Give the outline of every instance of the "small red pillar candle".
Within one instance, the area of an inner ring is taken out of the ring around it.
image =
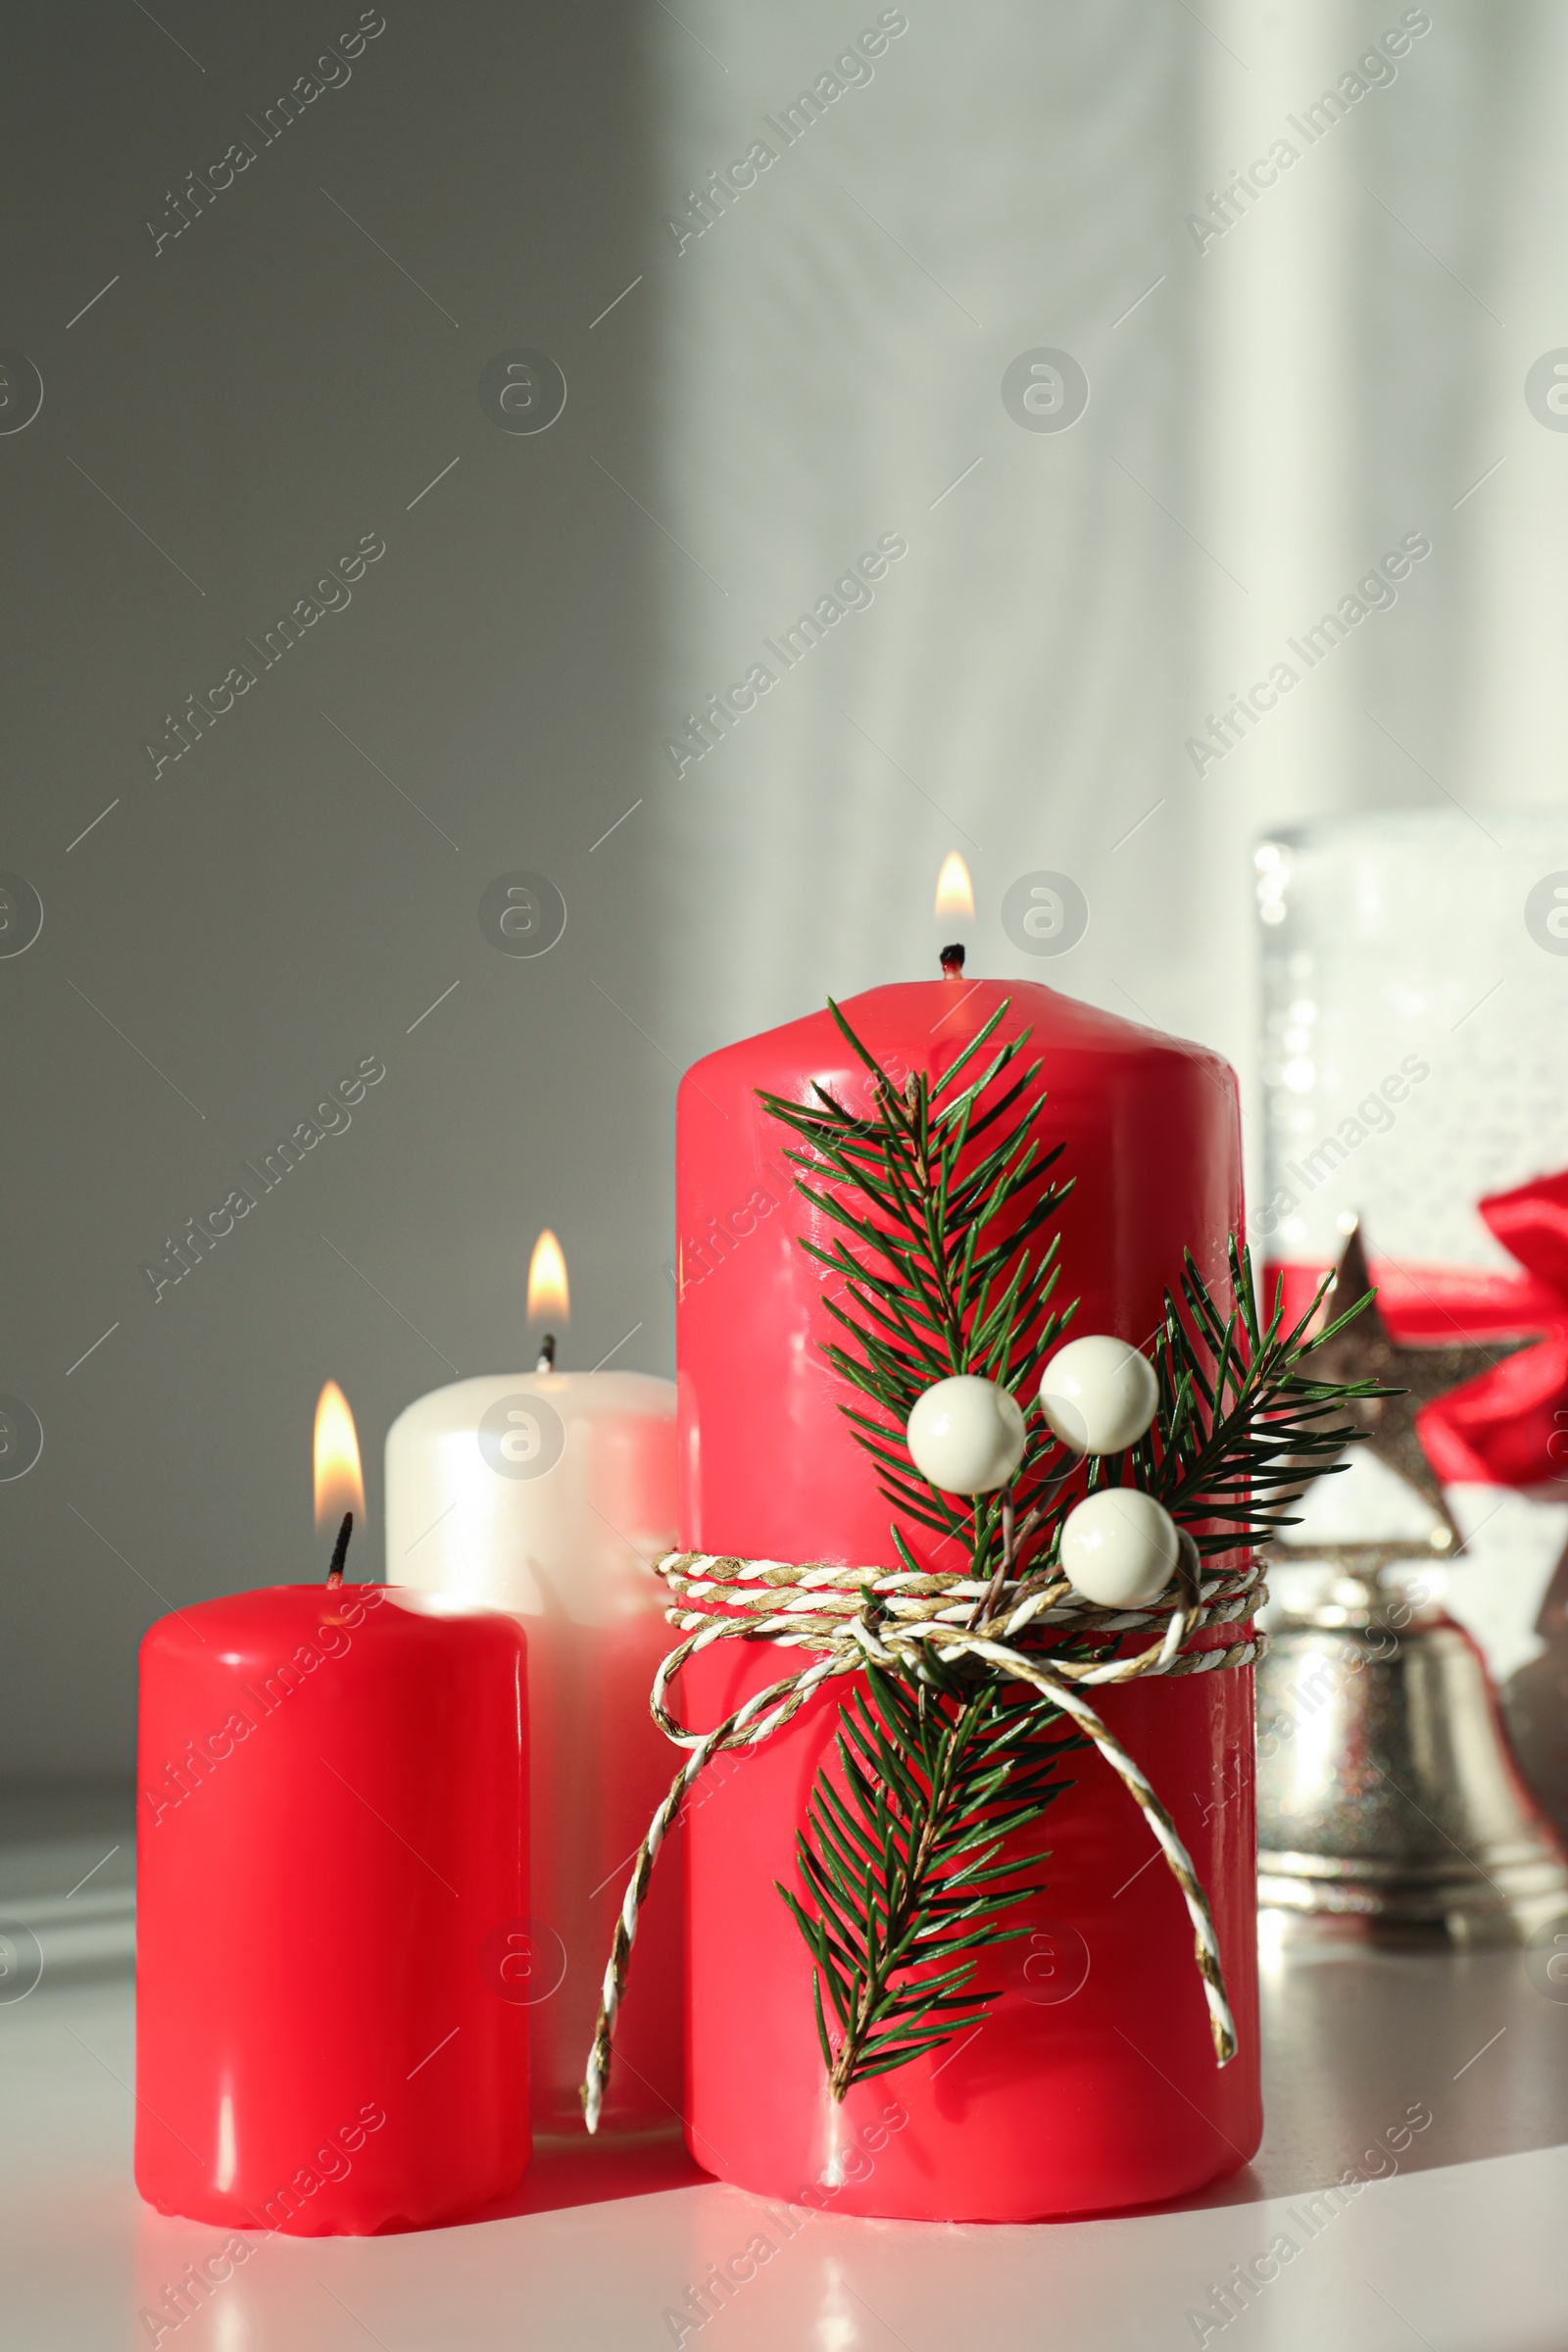
[[[812,2009],[810,1957],[774,1885],[798,1886],[794,1840],[847,1684],[832,1685],[764,1744],[722,1760],[688,1810],[688,2138],[699,2163],[750,2190],[887,2216],[1010,2221],[1113,2209],[1174,2197],[1246,2162],[1259,2140],[1251,1674],[1244,1669],[1100,1690],[1095,1701],[1168,1806],[1211,1900],[1241,2048],[1217,2071],[1184,1901],[1126,1788],[1092,1750],[1069,1758],[1070,1788],[1044,1817],[1048,1895],[1023,1918],[1028,1936],[981,1955],[976,1984],[1001,1989],[979,2033],[859,2085],[830,2114]],[[868,1101],[867,1077],[825,1011],[707,1057],[681,1083],[678,1117],[680,1544],[738,1556],[897,1567],[887,1504],[840,1408],[853,1397],[820,1351],[835,1331],[801,1235],[828,1247],[835,1231],[792,1187],[785,1131],[761,1109],[757,1089],[805,1102],[818,1080],[849,1104]],[[1046,1096],[1045,1140],[1066,1146],[1056,1174],[1077,1180],[1054,1224],[1062,1240],[1059,1301],[1079,1300],[1073,1333],[1104,1332],[1147,1347],[1190,1247],[1217,1298],[1226,1297],[1225,1246],[1243,1218],[1236,1078],[1221,1058],[1028,983],[967,982],[958,976],[870,991],[843,1007],[855,1031],[894,1078],[945,1069],[1006,998],[1001,1040],[1030,1029]],[[702,1730],[804,1660],[802,1651],[725,1642],[687,1666],[680,1696],[687,1723]],[[930,1538],[908,1529],[915,1556],[930,1562]]]
[[[524,1640],[514,1618],[374,1585],[282,1586],[202,1603],[155,1623],[140,1648],[136,2184],[159,2210],[242,2230],[353,2235],[415,2229],[452,2220],[514,2187],[529,2162],[526,2009],[507,1964],[527,1929]]]

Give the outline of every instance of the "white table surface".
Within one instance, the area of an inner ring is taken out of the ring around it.
[[[1303,2241],[1302,2253],[1223,2334],[1237,2344],[1302,2352],[1563,2352],[1568,2329],[1568,2010],[1534,1992],[1515,1954],[1369,1953],[1327,1946],[1271,1967],[1269,2133],[1257,2163],[1183,2209],[1114,2221],[1025,2227],[934,2226],[812,2216],[717,2316],[679,2338],[745,2352],[908,2352],[1180,2347],[1200,2340],[1187,2313],[1283,2229]],[[428,2233],[367,2240],[268,2238],[201,2312],[158,2340],[185,2352],[345,2352],[376,2342],[392,2352],[523,2346],[588,2352],[675,2343],[667,2311],[759,2228],[759,2200],[715,2183],[613,2191],[691,2175],[672,2149],[636,2158],[544,2154],[524,2198],[555,2206]],[[160,2217],[139,2203],[130,2179],[133,2056],[129,1983],[122,1977],[54,1984],[0,2010],[0,2296],[5,2345],[28,2352],[150,2344],[137,2314],[226,2234]],[[1374,2181],[1304,2243],[1302,2198],[1331,2181],[1413,2103],[1434,2115],[1390,2179]]]
[[[711,2266],[737,2253],[760,2227],[760,2201],[701,2177],[679,2146],[542,2148],[522,2191],[499,2217],[442,2230],[373,2239],[268,2237],[201,2311],[156,2340],[180,2352],[627,2352],[700,2342],[710,2352],[1130,2352],[1199,2343],[1189,2313],[1284,2230],[1302,2249],[1248,2309],[1205,2341],[1268,2352],[1566,2352],[1568,2323],[1568,2006],[1534,1989],[1520,1953],[1384,1950],[1316,1937],[1264,1948],[1266,2140],[1255,2162],[1181,2207],[1125,2219],[1024,2227],[938,2226],[813,2215],[705,2327],[668,2319]],[[35,1992],[0,2007],[0,2345],[4,2352],[120,2352],[155,2342],[140,2315],[228,2234],[154,2214],[131,2182],[133,2038],[128,1950],[129,1856],[122,1850],[75,1894],[67,1892],[119,1833],[86,1819],[49,1822],[0,1854],[0,1908],[33,1918],[49,1964]],[[1340,2178],[1413,2108],[1433,2117],[1396,2163],[1332,2216],[1302,2204]],[[99,1912],[78,1921],[81,1896],[97,1889]]]

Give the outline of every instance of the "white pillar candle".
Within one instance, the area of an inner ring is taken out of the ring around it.
[[[615,1913],[636,1847],[679,1759],[651,1722],[647,1697],[657,1662],[676,1639],[662,1616],[665,1595],[650,1564],[674,1545],[674,1385],[634,1372],[541,1372],[466,1379],[419,1398],[393,1423],[386,1446],[387,1581],[506,1608],[525,1621],[530,1720],[531,1926],[513,1923],[517,1941],[499,1936],[488,1963],[504,1977],[503,1996],[529,2000],[535,2130],[582,2130],[579,2096]],[[638,1931],[638,1982],[627,2007],[614,2123],[631,2130],[673,2121],[683,2100],[679,1865],[653,1895],[660,1916]]]

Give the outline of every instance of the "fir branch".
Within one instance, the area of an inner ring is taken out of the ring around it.
[[[972,1371],[1017,1392],[1068,1320],[1054,1309],[1056,1241],[1040,1238],[1069,1190],[1052,1175],[1061,1150],[1042,1148],[1031,1113],[1007,1126],[1008,1113],[1037,1086],[1039,1065],[1021,1062],[1027,1038],[994,1042],[1007,1007],[1000,1007],[936,1083],[917,1073],[900,1090],[833,1005],[833,1018],[872,1080],[869,1113],[854,1114],[823,1086],[809,1106],[764,1095],[765,1107],[798,1138],[796,1186],[823,1216],[826,1238],[802,1245],[840,1288],[823,1299],[843,1342],[826,1342],[824,1353],[858,1401],[842,1408],[904,1525],[968,1545],[974,1574],[990,1574],[1001,1523],[995,1499],[967,1506],[919,1478],[908,1458],[905,1428],[916,1399],[934,1380]],[[832,2095],[841,2099],[855,2082],[900,2066],[982,2022],[995,1995],[973,1985],[980,1950],[1025,1933],[1004,1916],[1040,1889],[1039,1856],[1004,1853],[1062,1788],[1058,1759],[1080,1737],[1050,1702],[975,1675],[937,1670],[920,1688],[873,1667],[841,1715],[835,1761],[818,1771],[797,1850],[803,1895],[779,1886],[812,1958],[816,2024]],[[1031,1441],[1042,1459],[1060,1451],[1041,1424]],[[894,1527],[900,1559],[917,1566],[902,1528]]]
[[[1333,1276],[1326,1276],[1306,1311],[1288,1330],[1284,1324],[1283,1285],[1277,1286],[1274,1308],[1265,1326],[1256,1311],[1250,1254],[1232,1238],[1228,1250],[1232,1310],[1222,1314],[1191,1255],[1186,1253],[1180,1303],[1167,1293],[1165,1317],[1153,1350],[1161,1401],[1151,1433],[1125,1457],[1134,1483],[1148,1488],[1206,1553],[1263,1543],[1297,1520],[1287,1510],[1311,1479],[1342,1469],[1347,1448],[1366,1434],[1344,1418],[1346,1403],[1390,1394],[1370,1380],[1345,1386],[1311,1379],[1312,1351],[1340,1333],[1368,1303],[1364,1298],[1323,1329],[1308,1336]],[[1105,1465],[1111,1483],[1122,1483],[1115,1465]]]
[[[779,1889],[812,1956],[815,2014],[830,2091],[839,2100],[856,2082],[899,2066],[983,2021],[998,1990],[973,1986],[980,1951],[1029,1933],[1004,1916],[1043,1890],[1034,1871],[1044,1854],[1014,1857],[1004,1846],[1033,1826],[1069,1784],[1058,1776],[1061,1755],[1080,1739],[1049,1700],[1013,1704],[996,1684],[942,1692],[917,1690],[873,1666],[843,1711],[836,1744],[839,1778],[819,1772],[797,1843],[799,1869],[815,1911],[781,1884]]]
[[[1363,1434],[1342,1417],[1347,1400],[1387,1394],[1368,1381],[1347,1389],[1311,1379],[1310,1353],[1351,1318],[1306,1337],[1323,1296],[1287,1331],[1280,1297],[1266,1326],[1257,1317],[1248,1253],[1230,1244],[1230,1308],[1222,1311],[1190,1253],[1153,1344],[1159,1404],[1152,1431],[1124,1454],[1082,1461],[1052,1434],[1031,1392],[1075,1308],[1055,1306],[1057,1240],[1044,1231],[1072,1188],[1054,1175],[1063,1148],[1044,1146],[1040,1062],[1024,1062],[1029,1034],[999,1041],[1004,1002],[940,1077],[894,1082],[830,1000],[830,1014],[870,1080],[869,1109],[855,1113],[819,1084],[809,1104],[762,1094],[763,1106],[791,1133],[796,1187],[822,1217],[823,1238],[800,1244],[838,1288],[822,1296],[837,1334],[822,1350],[852,1395],[841,1407],[900,1520],[892,1530],[900,1562],[917,1572],[912,1531],[968,1547],[970,1576],[995,1595],[1004,1580],[1053,1574],[1066,1516],[1085,1492],[1129,1483],[1152,1493],[1209,1554],[1268,1538],[1288,1522],[1284,1507]],[[978,1951],[1025,1933],[1004,1916],[1041,1889],[1038,1855],[1004,1852],[1063,1789],[1058,1761],[1081,1737],[1051,1701],[1001,1683],[980,1663],[943,1668],[927,1653],[918,1679],[874,1668],[842,1710],[834,1752],[817,1773],[796,1853],[803,1894],[778,1887],[812,1957],[816,2025],[833,2096],[983,2022],[995,1993],[974,1989]],[[972,1372],[1016,1396],[1026,1414],[1025,1452],[1009,1493],[961,1499],[929,1485],[910,1462],[905,1428],[916,1400],[935,1380]],[[1055,1642],[1056,1654],[1090,1657],[1120,1637],[1089,1630]]]

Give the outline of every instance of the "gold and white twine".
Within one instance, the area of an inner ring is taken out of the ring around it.
[[[670,1741],[691,1751],[659,1807],[639,1850],[616,1924],[582,2095],[588,2131],[597,2131],[610,2069],[612,2037],[640,1912],[658,1854],[686,1795],[714,1754],[765,1742],[828,1681],[875,1665],[921,1676],[932,1657],[948,1665],[969,1656],[985,1661],[1000,1682],[1023,1682],[1054,1701],[1099,1750],[1142,1809],[1187,1905],[1218,2065],[1228,2064],[1238,2047],[1209,1902],[1172,1820],[1147,1778],[1083,1695],[1085,1690],[1142,1679],[1228,1670],[1254,1662],[1267,1641],[1247,1624],[1266,1597],[1259,1565],[1247,1553],[1220,1555],[1242,1565],[1201,1567],[1190,1538],[1183,1536],[1182,1562],[1170,1593],[1147,1608],[1112,1611],[1084,1600],[1058,1573],[989,1584],[948,1574],[756,1560],[675,1551],[656,1563],[673,1597],[666,1617],[688,1637],[659,1666],[650,1699],[654,1717]],[[665,1707],[667,1687],[691,1659],[717,1642],[756,1639],[817,1652],[809,1664],[757,1691],[708,1734],[689,1731]],[[1098,1654],[1072,1659],[1039,1644],[1043,1636],[1097,1644]],[[1192,1646],[1204,1629],[1230,1623],[1245,1629],[1224,1646]],[[1116,1655],[1126,1639],[1150,1631],[1157,1637],[1128,1655]],[[1015,1646],[1025,1632],[1035,1637],[1028,1648]]]

